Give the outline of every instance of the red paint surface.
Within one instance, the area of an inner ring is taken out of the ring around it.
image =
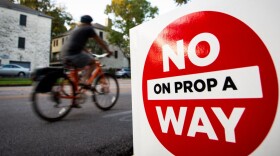
[[[208,43],[209,42],[203,41],[199,43],[198,44],[196,48],[196,53],[198,57],[203,58],[207,57],[210,51],[210,47]]]

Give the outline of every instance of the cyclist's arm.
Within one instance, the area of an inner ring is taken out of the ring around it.
[[[84,52],[88,53],[92,53],[86,48],[84,48]]]
[[[93,38],[97,41],[99,45],[101,45],[102,48],[107,51],[107,54],[108,52],[110,56],[112,53],[108,48],[108,47],[104,42],[102,39],[100,39],[96,34]]]

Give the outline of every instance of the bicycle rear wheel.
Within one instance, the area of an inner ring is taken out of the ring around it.
[[[95,88],[93,96],[93,99],[97,107],[103,110],[108,110],[112,108],[116,103],[119,97],[119,85],[117,79],[113,76],[109,74],[105,73],[97,78],[95,82],[94,88]]]
[[[52,86],[51,91],[47,92],[37,92],[35,91],[32,96],[32,104],[34,112],[42,119],[50,122],[57,121],[61,119],[67,115],[70,111],[75,100],[74,98],[70,98],[75,95],[73,82],[67,77],[61,77],[56,80],[56,83]]]

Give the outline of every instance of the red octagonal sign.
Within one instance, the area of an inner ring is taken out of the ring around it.
[[[165,148],[175,155],[249,155],[260,145],[267,135],[273,123],[276,113],[278,98],[278,83],[275,68],[271,57],[268,50],[262,41],[254,31],[248,26],[236,18],[223,13],[207,11],[203,11],[190,14],[183,16],[167,26],[158,36],[151,46],[145,62],[143,77],[143,98],[146,114],[151,127],[155,135]]]

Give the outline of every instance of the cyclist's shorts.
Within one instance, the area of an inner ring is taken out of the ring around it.
[[[78,68],[82,68],[86,66],[86,65],[90,65],[93,61],[94,57],[93,59],[93,56],[88,53],[84,52],[74,55],[66,56],[65,55],[64,59],[71,62],[72,65]]]

